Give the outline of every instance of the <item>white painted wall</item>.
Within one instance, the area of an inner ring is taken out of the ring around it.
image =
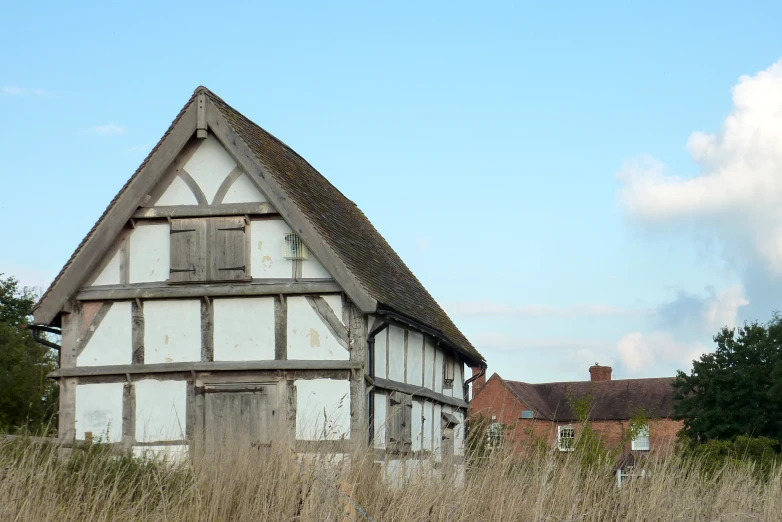
[[[246,174],[242,173],[232,184],[222,200],[223,204],[264,202],[268,201]]]
[[[144,338],[145,364],[197,361],[201,361],[201,306],[199,300],[151,300],[143,302],[144,320]]]
[[[284,258],[282,254],[286,235],[292,231],[282,219],[268,219],[251,221],[251,274],[253,278],[280,278],[291,279],[293,275],[293,261]]]
[[[306,298],[297,296],[287,298],[287,345],[288,359],[311,360],[349,360],[349,351],[343,347],[312,308]],[[341,321],[341,300],[339,313],[335,310],[337,316]]]
[[[186,395],[187,381],[179,381],[146,379],[135,383],[136,420],[136,440],[140,442],[150,442],[176,440],[182,440],[186,438]]]
[[[404,329],[394,326],[388,326],[389,336],[389,354],[388,371],[389,379],[399,382],[404,382],[405,377],[404,372],[405,357],[404,348]]]
[[[387,414],[387,397],[385,393],[376,392],[374,395],[374,447],[380,449],[386,449],[386,436]]]
[[[168,206],[191,205],[197,205],[198,203],[197,199],[190,188],[182,178],[177,175],[155,204],[155,206]]]
[[[186,462],[188,455],[188,445],[169,445],[167,446],[135,446],[133,449],[134,456],[140,458],[148,460],[154,460],[174,464],[180,464]]]
[[[234,160],[222,146],[217,138],[210,134],[206,139],[202,140],[196,151],[184,166],[184,170],[194,179],[201,189],[210,205],[215,195],[223,181],[236,166]]]
[[[168,280],[170,267],[170,226],[166,224],[145,224],[139,223],[130,235],[129,252],[129,283],[164,281]]]
[[[422,401],[412,400],[411,425],[412,451],[420,451],[422,448],[423,435],[422,431],[423,427],[423,405]]]
[[[432,450],[433,444],[432,440],[433,436],[434,410],[433,402],[425,401],[423,405],[422,441],[422,450]]]
[[[302,262],[302,278],[325,279],[334,279],[331,275],[311,252],[309,252],[308,259]]]
[[[91,286],[109,285],[121,284],[120,271],[120,259],[121,255],[118,249],[111,257],[109,261],[94,281],[93,281]]]
[[[444,360],[444,356],[443,352],[439,349],[435,347],[435,355],[433,372],[434,378],[434,391],[439,393],[443,393],[443,382]]]
[[[424,381],[423,386],[434,391],[434,375],[433,370],[435,355],[435,347],[431,339],[427,336],[425,337],[424,368]]]
[[[94,440],[104,442],[120,442],[122,438],[122,425],[123,383],[102,383],[98,384],[81,384],[76,387],[75,420],[76,436],[77,440],[85,440],[85,432],[91,432]]]
[[[77,366],[94,366],[132,364],[132,327],[131,302],[113,302],[108,312],[95,330],[86,346],[77,359]]]
[[[293,383],[296,388],[297,403],[296,420],[296,436],[298,440],[337,440],[350,438],[350,382],[346,380],[321,379],[297,380]]]
[[[407,383],[422,386],[423,374],[423,334],[410,330],[408,334],[407,367]]]
[[[454,455],[459,456],[464,455],[465,431],[465,425],[464,412],[458,408],[452,414],[459,420],[459,424],[454,429]]]
[[[374,356],[375,368],[375,377],[387,378],[387,341],[388,329],[385,329],[375,336],[375,344],[374,348],[375,352]]]
[[[232,298],[228,299],[216,299],[211,302],[214,309],[214,361],[273,360],[275,356],[275,333],[274,298]]]

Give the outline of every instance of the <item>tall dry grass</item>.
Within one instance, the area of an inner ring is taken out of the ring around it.
[[[521,460],[501,450],[475,462],[465,476],[442,471],[436,475],[416,474],[390,487],[367,454],[358,452],[338,461],[315,456],[301,464],[287,448],[280,447],[238,455],[223,455],[217,463],[171,465],[109,456],[98,446],[86,452],[75,452],[71,458],[58,458],[56,448],[18,441],[0,443],[0,521],[231,521],[300,520],[304,521],[355,520],[398,521],[631,521],[676,520],[688,521],[777,520],[782,519],[782,475],[776,469],[768,479],[760,480],[747,465],[732,465],[715,472],[704,472],[697,462],[675,457],[647,464],[648,476],[617,489],[611,462],[594,462],[585,468],[577,452],[565,455],[552,452]]]

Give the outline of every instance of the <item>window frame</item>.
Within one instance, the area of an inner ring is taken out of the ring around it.
[[[631,451],[650,451],[651,446],[650,431],[649,425],[645,424],[644,426],[640,427],[635,437],[631,441]]]
[[[564,452],[570,452],[575,450],[575,426],[571,424],[566,425],[559,425],[557,433],[557,447],[559,451]],[[568,431],[573,435],[566,437],[563,436],[563,432],[565,432]],[[563,441],[571,441],[569,444],[563,445]]]

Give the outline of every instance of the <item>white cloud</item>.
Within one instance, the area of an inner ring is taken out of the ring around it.
[[[709,350],[708,346],[700,342],[683,342],[675,340],[669,333],[659,332],[654,332],[647,334],[636,332],[622,336],[617,345],[618,353],[627,374],[649,373],[650,369],[657,367],[662,368],[673,366],[684,369],[690,368],[692,360],[696,359]]]
[[[98,134],[105,135],[117,135],[124,134],[126,129],[124,126],[118,125],[112,122],[104,125],[98,125],[91,128],[90,131]]]
[[[731,261],[745,265],[759,259],[771,276],[782,276],[782,123],[782,60],[753,76],[742,76],[733,90],[733,108],[718,133],[695,132],[688,138],[687,149],[701,168],[700,176],[685,177],[667,172],[665,165],[653,158],[645,157],[625,165],[617,175],[622,185],[619,194],[620,200],[630,216],[649,223],[693,223],[698,227],[715,233],[726,247],[726,253]]]
[[[749,300],[745,297],[745,291],[743,285],[734,285],[716,294],[712,300],[708,301],[704,309],[704,320],[706,328],[715,333],[722,327],[735,327],[739,321],[739,309],[749,304]]]
[[[629,308],[600,304],[582,304],[567,306],[533,305],[522,305],[518,306],[484,300],[471,302],[456,302],[443,305],[448,313],[457,316],[493,316],[516,317],[568,317],[585,316],[589,317],[600,316],[641,316],[651,314],[651,310]]]
[[[37,88],[33,89],[29,89],[17,86],[5,86],[1,89],[3,93],[10,96],[24,96],[28,94],[33,94],[37,96],[44,96],[48,93],[42,89]]]

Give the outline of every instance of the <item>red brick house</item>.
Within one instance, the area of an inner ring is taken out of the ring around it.
[[[673,378],[655,378],[611,380],[612,367],[595,365],[589,368],[591,379],[587,381],[533,384],[506,380],[496,373],[487,382],[484,377],[477,378],[473,385],[472,416],[481,416],[491,423],[490,433],[504,433],[505,441],[513,444],[516,450],[523,453],[531,449],[533,443],[542,442],[561,451],[570,451],[583,427],[584,414],[588,412],[588,423],[599,435],[604,443],[611,448],[621,447],[623,457],[654,454],[663,455],[670,451],[677,433],[682,428],[682,421],[673,420]],[[631,437],[631,426],[635,422],[637,437]]]

